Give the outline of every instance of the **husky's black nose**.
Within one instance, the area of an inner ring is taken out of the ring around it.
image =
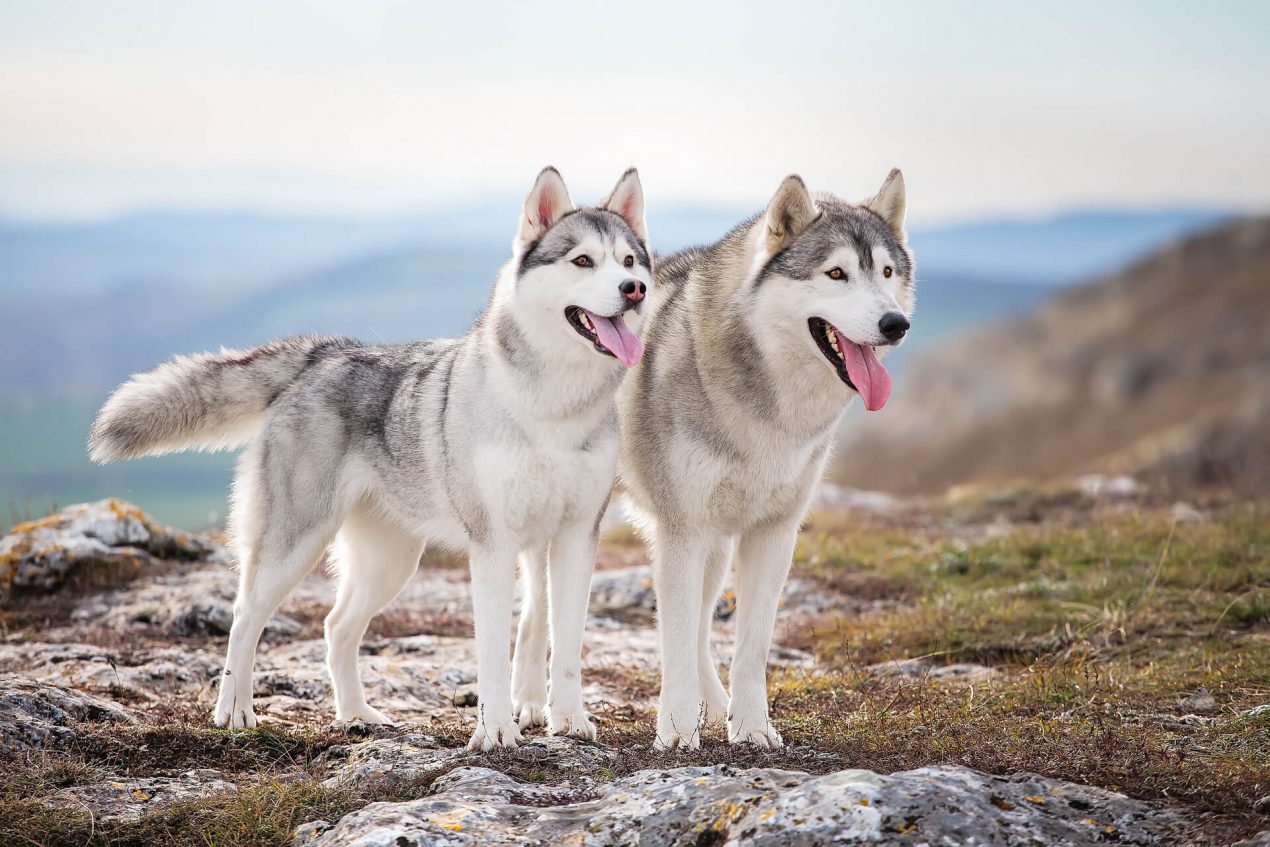
[[[629,279],[619,283],[619,290],[630,303],[637,303],[644,299],[647,287],[646,284],[637,280]]]
[[[888,312],[882,316],[879,322],[879,329],[883,336],[890,342],[897,342],[903,338],[910,326],[908,319],[902,314],[898,312]]]

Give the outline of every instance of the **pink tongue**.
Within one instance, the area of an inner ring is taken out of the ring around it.
[[[640,363],[644,350],[643,343],[639,337],[630,332],[621,316],[611,318],[599,316],[587,310],[584,310],[592,322],[600,343],[627,367],[632,367]]]
[[[839,346],[843,353],[848,375],[862,398],[866,407],[870,411],[880,410],[888,400],[891,390],[891,378],[871,347],[857,344],[847,339],[835,329]]]

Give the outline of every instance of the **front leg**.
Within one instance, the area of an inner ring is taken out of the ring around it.
[[[791,564],[797,533],[797,523],[782,523],[755,528],[741,538],[736,555],[737,630],[734,658],[731,670],[731,694],[728,719],[729,740],[734,743],[752,743],[765,748],[781,747],[782,738],[769,721],[766,687],[766,668],[779,601]]]
[[[728,694],[720,679],[717,664],[714,660],[710,642],[715,613],[721,590],[731,559],[733,542],[731,538],[721,540],[711,551],[707,558],[704,576],[701,615],[698,628],[698,670],[702,700],[704,704],[704,722],[710,725],[725,724],[728,706]]]
[[[515,581],[515,548],[509,545],[473,545],[470,554],[470,563],[478,668],[478,722],[468,746],[469,750],[488,750],[498,747],[515,747],[522,739],[512,712],[509,632],[511,623]]]
[[[554,735],[564,735],[592,740],[596,737],[595,728],[584,708],[581,690],[581,650],[596,550],[596,529],[590,522],[570,524],[563,529],[552,543],[548,559],[551,630],[550,680],[547,722],[549,732]]]
[[[694,749],[700,747],[701,698],[698,643],[706,559],[710,546],[705,536],[668,532],[659,528],[655,546],[654,581],[658,610],[657,615],[662,665],[662,682],[658,708],[657,731],[654,748],[660,750],[677,748]]]
[[[547,549],[527,550],[521,554],[520,563],[524,586],[522,607],[513,657],[512,682],[513,709],[521,730],[544,724],[547,699],[547,671],[549,630],[547,584]]]

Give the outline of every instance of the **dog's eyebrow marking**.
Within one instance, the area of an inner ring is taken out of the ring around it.
[[[858,262],[862,270],[868,271],[874,268],[873,248],[875,244],[863,233],[854,230],[849,233],[849,238],[856,253]]]
[[[553,230],[542,239],[532,245],[522,258],[517,276],[522,276],[535,268],[550,265],[567,255],[578,243],[578,236],[572,232],[557,232]]]
[[[636,257],[637,262],[644,267],[651,269],[651,260],[646,246],[639,239],[626,221],[612,211],[592,208],[583,208],[569,212],[539,240],[529,245],[521,259],[517,272],[517,278],[536,268],[552,264],[563,258],[579,244],[587,234],[596,233],[604,244],[617,243],[624,240]]]

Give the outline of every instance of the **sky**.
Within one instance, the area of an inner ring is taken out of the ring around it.
[[[156,209],[225,209],[311,214],[387,214],[434,209],[522,193],[545,163],[559,167],[578,201],[596,201],[629,165],[639,166],[649,203],[760,209],[785,174],[799,171],[813,188],[858,198],[872,194],[893,165],[905,171],[911,221],[928,223],[1084,209],[1199,206],[1246,211],[1270,211],[1270,3],[1121,0],[1117,2],[818,2],[438,3],[379,0],[278,2],[155,0],[0,0],[0,216],[74,220]]]

